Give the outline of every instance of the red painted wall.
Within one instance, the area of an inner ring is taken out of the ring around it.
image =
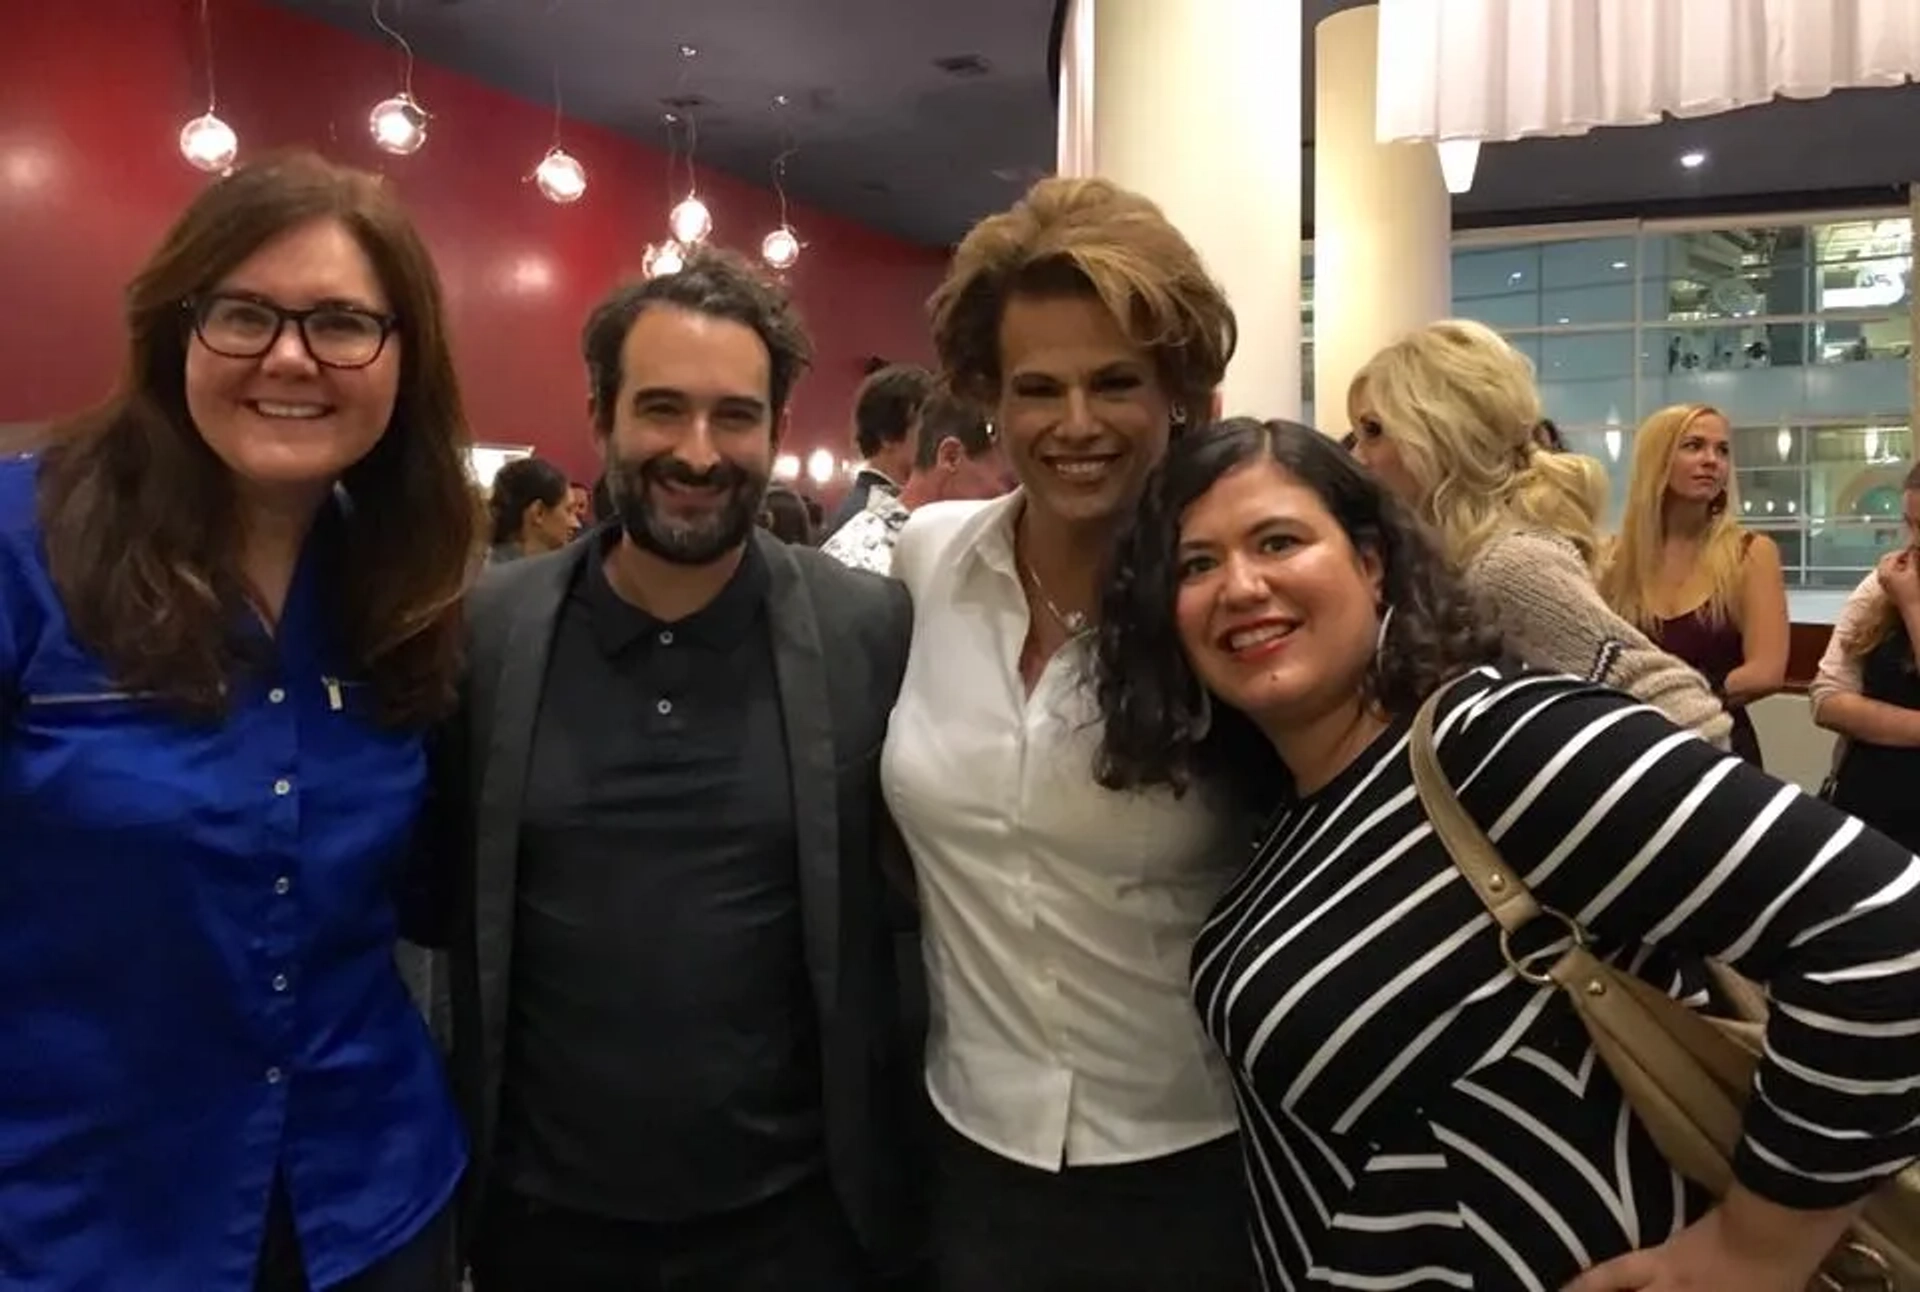
[[[595,473],[577,336],[591,305],[614,281],[638,271],[646,242],[663,238],[670,203],[664,154],[603,129],[569,122],[562,141],[588,167],[589,191],[570,208],[551,205],[524,179],[551,141],[552,111],[428,65],[415,69],[415,94],[434,116],[427,145],[411,158],[390,157],[372,147],[364,124],[371,105],[397,90],[398,63],[391,50],[256,0],[218,0],[212,5],[220,113],[238,132],[243,156],[274,146],[302,143],[395,180],[433,249],[451,299],[456,355],[476,439],[533,445],[583,480]],[[178,155],[177,130],[205,107],[195,0],[64,0],[9,6],[0,71],[0,424],[51,419],[95,401],[111,386],[120,358],[119,291],[204,178]],[[946,257],[797,205],[789,217],[808,245],[788,280],[816,341],[816,369],[797,389],[787,448],[852,456],[849,409],[867,355],[925,360],[928,347],[923,307]],[[699,187],[715,218],[717,241],[752,251],[778,218],[773,193],[709,172]]]

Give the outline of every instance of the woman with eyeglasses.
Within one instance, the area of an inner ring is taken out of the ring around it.
[[[432,939],[435,913],[413,897],[431,887],[408,860],[429,838],[425,727],[452,707],[460,651],[459,602],[477,539],[461,412],[433,263],[408,219],[378,179],[299,153],[243,167],[200,193],[129,287],[125,376],[106,404],[54,428],[44,452],[0,463],[0,1176],[0,1281],[12,1292],[426,1292],[450,1277],[449,1206],[466,1152],[437,1053],[395,967],[395,938]]]

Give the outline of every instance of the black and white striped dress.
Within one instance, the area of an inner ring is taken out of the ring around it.
[[[1414,791],[1402,722],[1320,792],[1286,807],[1197,939],[1193,991],[1207,1028],[1233,1065],[1253,1207],[1253,1239],[1266,1288],[1556,1289],[1589,1265],[1662,1240],[1704,1211],[1709,1200],[1674,1176],[1634,1120],[1565,1001],[1509,975],[1493,924],[1428,827]],[[1776,1013],[1736,1172],[1755,1193],[1792,1207],[1833,1207],[1856,1198],[1920,1150],[1920,860],[1846,816],[1714,749],[1627,697],[1565,677],[1487,670],[1454,687],[1437,723],[1439,756],[1468,809],[1547,904],[1577,915],[1608,954],[1684,995],[1703,954],[1721,955],[1772,987]]]

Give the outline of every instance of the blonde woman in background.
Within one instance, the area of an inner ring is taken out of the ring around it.
[[[1777,545],[1768,537],[1744,529],[1734,520],[1738,513],[1728,421],[1716,410],[1700,403],[1666,407],[1649,418],[1636,433],[1626,510],[1599,586],[1609,605],[1663,648],[1705,674],[1732,716],[1731,749],[1756,766],[1762,765],[1761,749],[1747,706],[1780,690],[1785,680],[1790,632],[1784,581]]]
[[[1543,412],[1530,363],[1493,331],[1476,322],[1449,319],[1415,331],[1381,351],[1356,375],[1347,397],[1358,459],[1435,528],[1474,596],[1494,615],[1510,651],[1526,663],[1623,689],[1715,744],[1725,745],[1731,720],[1703,677],[1661,649],[1607,606],[1593,580],[1601,542],[1595,520],[1592,467],[1578,464],[1577,455],[1547,451],[1537,440]]]

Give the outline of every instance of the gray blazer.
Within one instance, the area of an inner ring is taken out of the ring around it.
[[[897,898],[889,893],[881,859],[898,846],[878,788],[879,753],[907,659],[912,615],[903,585],[846,568],[815,550],[787,546],[756,530],[770,573],[769,608],[777,679],[790,756],[806,961],[821,1034],[826,1146],[830,1175],[855,1233],[880,1270],[897,1269],[917,1247],[917,1179],[924,1172],[908,1155],[916,1139],[919,1054],[903,1029],[894,954]],[[484,1187],[494,1146],[509,1006],[522,797],[554,626],[578,565],[600,549],[595,543],[575,543],[556,552],[489,569],[469,600],[469,661],[461,716],[436,750],[434,813],[458,863],[444,878],[453,925],[447,929],[453,1024],[453,1084],[473,1137],[467,1218]]]

